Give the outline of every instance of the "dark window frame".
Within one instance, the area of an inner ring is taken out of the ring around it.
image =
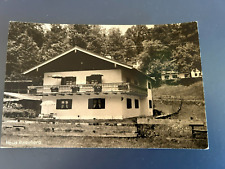
[[[135,108],[138,109],[139,109],[139,100],[137,99],[135,99]]]
[[[169,75],[165,75],[164,78],[168,80],[169,79]]]
[[[149,108],[152,108],[152,100],[149,100]]]
[[[76,77],[63,77],[61,81],[61,85],[75,85],[76,83]]]
[[[56,102],[56,109],[63,109],[67,110],[68,109],[72,109],[72,99],[57,99]]]
[[[151,89],[151,84],[152,83],[148,82],[148,89]]]
[[[101,84],[102,82],[102,76],[104,75],[99,75],[101,74],[97,75],[94,75],[86,76],[86,84]]]
[[[173,78],[178,78],[178,76],[176,75],[172,75]]]
[[[91,98],[89,99],[88,100],[88,109],[105,109],[105,98]]]
[[[127,109],[132,109],[132,99],[131,98],[127,98]]]

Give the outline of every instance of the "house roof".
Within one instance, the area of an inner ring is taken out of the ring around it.
[[[14,99],[25,100],[41,100],[41,96],[33,96],[26,94],[15,93],[9,92],[4,92],[4,95],[9,97],[13,97]]]
[[[35,70],[37,70],[45,65],[46,65],[64,56],[69,53],[77,50],[84,53],[99,59],[112,63],[116,65],[118,65],[128,69],[134,69],[133,67],[123,63],[110,59],[106,57],[104,57],[89,51],[84,49],[77,46],[75,46],[75,47],[57,56],[42,63],[22,73],[23,75],[24,73],[24,75],[29,73]]]
[[[162,75],[165,74],[178,74],[178,71],[162,71],[161,73]]]
[[[6,80],[5,83],[32,83],[32,80]]]

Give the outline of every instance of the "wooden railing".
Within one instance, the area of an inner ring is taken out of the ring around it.
[[[104,94],[121,92],[122,93],[127,93],[136,95],[140,95],[147,96],[147,89],[133,84],[127,83],[104,83],[102,84],[87,84],[67,85],[54,85],[34,86],[28,86],[28,93],[31,94],[39,95],[50,94],[70,94],[77,93],[75,94],[90,93],[104,93]]]

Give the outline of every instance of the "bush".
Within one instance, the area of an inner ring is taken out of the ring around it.
[[[188,86],[199,81],[202,81],[202,77],[197,77],[199,78],[191,78],[181,79],[180,82],[181,85]]]
[[[180,79],[170,80],[166,80],[162,81],[161,79],[157,79],[157,80],[152,82],[152,84],[153,88],[157,88],[164,84],[172,86],[182,85],[184,86],[188,86],[200,81],[202,81],[202,77],[198,77],[196,78],[186,78]]]
[[[164,83],[168,85],[175,86],[179,85],[180,83],[180,79],[176,79],[178,80],[166,80]]]
[[[3,111],[3,116],[7,118],[11,118],[24,117],[34,118],[38,116],[37,115],[36,111],[29,109],[20,109],[8,108],[4,108]]]

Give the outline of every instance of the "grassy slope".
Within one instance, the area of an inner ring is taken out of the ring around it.
[[[203,84],[201,80],[189,86],[181,86],[183,85],[174,86],[164,85],[158,88],[154,88],[153,91],[153,99],[157,99],[154,101],[154,105],[156,109],[162,111],[164,115],[165,114],[170,114],[174,112],[175,112],[175,108],[177,108],[179,102],[169,101],[164,101],[160,99],[166,99],[165,95],[179,97],[184,100],[204,100],[203,88]],[[194,120],[201,120],[205,122],[206,121],[205,110],[205,106],[203,102],[198,102],[193,101],[195,102],[183,102],[181,110],[178,115],[174,116],[173,117],[173,118],[184,119],[190,120],[191,117]]]
[[[166,95],[180,97],[183,99],[191,99],[204,100],[203,88],[203,84],[202,81],[200,81],[188,86],[179,85],[177,86],[170,86],[165,84],[158,88],[154,88],[153,91],[153,98],[161,98],[161,97]]]

